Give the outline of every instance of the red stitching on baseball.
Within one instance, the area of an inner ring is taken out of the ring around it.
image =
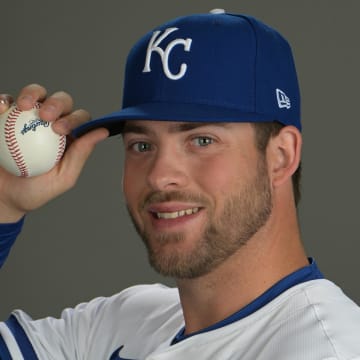
[[[21,151],[15,135],[15,128],[16,120],[21,112],[15,107],[9,114],[5,123],[6,143],[11,156],[13,159],[19,171],[21,176],[27,177],[29,174],[25,161],[21,153]]]
[[[66,144],[66,136],[62,135],[61,134],[58,148],[57,155],[55,160],[55,164],[57,164],[60,160],[64,152]]]
[[[14,107],[9,114],[5,123],[5,132],[6,136],[5,137],[6,143],[11,156],[19,170],[21,176],[25,177],[29,177],[29,171],[26,164],[25,160],[21,152],[21,150],[16,138],[15,131],[15,127],[17,118],[18,118],[22,111],[15,107]],[[34,108],[39,109],[41,104],[35,104]]]

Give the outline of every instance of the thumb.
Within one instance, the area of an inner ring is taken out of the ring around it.
[[[65,186],[70,187],[74,185],[82,170],[87,160],[97,144],[102,141],[106,139],[109,135],[109,131],[104,128],[98,128],[74,140],[64,154],[63,158],[59,164],[59,169],[58,169],[60,177],[65,181]]]

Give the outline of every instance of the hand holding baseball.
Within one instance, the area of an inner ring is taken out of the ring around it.
[[[51,159],[46,159],[48,168],[40,169],[39,174],[26,172],[15,175],[17,166],[13,164],[6,170],[3,166],[0,170],[0,222],[13,222],[18,220],[27,212],[43,205],[52,199],[74,186],[88,157],[97,143],[109,136],[106,129],[97,129],[75,140],[68,138],[68,145],[63,157],[61,147],[53,164]],[[47,97],[46,90],[41,86],[33,84],[26,87],[21,91],[16,101],[16,116],[36,113],[37,117],[33,123],[23,123],[21,131],[26,132],[31,131],[31,126],[41,126],[48,122],[47,128],[51,126],[54,138],[59,140],[59,144],[65,141],[65,136],[69,135],[72,130],[90,118],[89,114],[84,110],[73,110],[73,102],[71,96],[63,92],[59,92]],[[0,117],[7,116],[10,112],[14,111],[12,98],[7,95],[0,95]],[[15,151],[22,151],[19,146]],[[7,130],[12,131],[10,124]],[[27,175],[38,175],[28,177]],[[43,123],[39,123],[40,119]]]

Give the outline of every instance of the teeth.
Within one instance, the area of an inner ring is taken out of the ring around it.
[[[171,212],[161,212],[156,213],[157,217],[160,219],[173,219],[187,215],[189,215],[197,213],[199,210],[199,208],[191,208],[193,209],[179,210],[181,211]]]

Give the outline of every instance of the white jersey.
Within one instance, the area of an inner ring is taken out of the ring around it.
[[[196,334],[174,344],[173,340],[184,326],[184,321],[177,289],[166,287],[162,285],[141,285],[130,288],[110,298],[98,298],[88,303],[80,304],[74,309],[65,310],[60,319],[48,318],[40,320],[33,320],[22,311],[14,311],[10,321],[0,324],[0,333],[3,345],[7,347],[11,359],[33,359],[48,360],[52,359],[105,360],[165,360],[204,359],[237,360],[360,360],[360,308],[353,302],[333,283],[324,279],[318,279],[301,283],[288,289],[253,313],[229,324]]]

